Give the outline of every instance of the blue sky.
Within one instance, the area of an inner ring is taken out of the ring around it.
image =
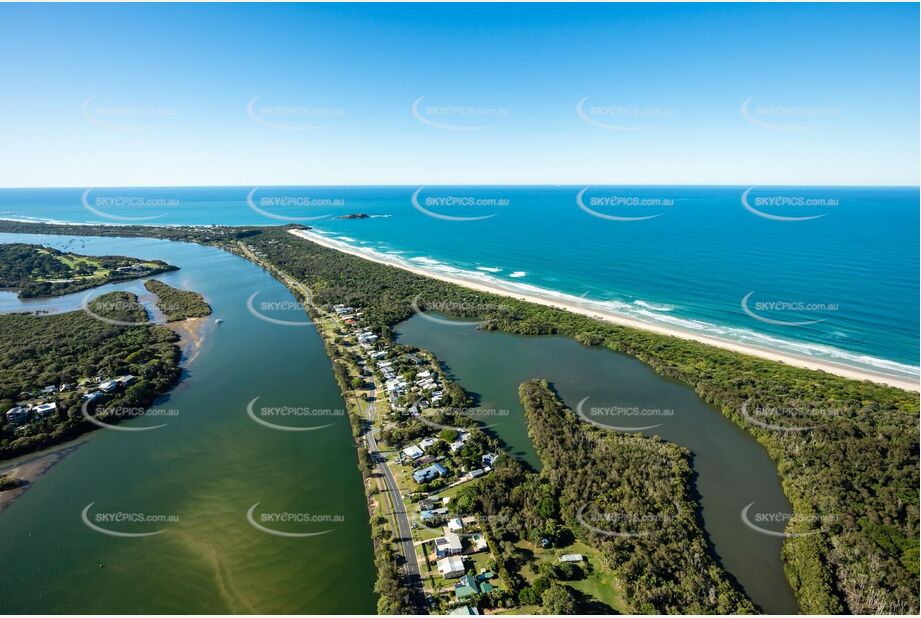
[[[693,5],[237,5],[0,5],[0,135],[0,186],[363,184],[823,184],[917,185],[919,181],[919,48],[918,5],[701,4]]]

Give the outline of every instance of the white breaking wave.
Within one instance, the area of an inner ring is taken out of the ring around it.
[[[488,267],[480,266],[476,268],[478,270],[493,273],[501,272],[502,268],[498,267]]]
[[[673,310],[673,306],[669,305],[658,305],[641,300],[635,300],[633,304],[653,311],[662,312],[669,312]]]
[[[516,278],[521,278],[526,276],[528,274],[524,271],[516,271],[509,274],[509,277]]]
[[[437,260],[424,256],[415,257],[409,258],[410,261],[422,264],[433,266],[442,264]]]
[[[715,324],[675,315],[657,305],[643,301],[596,300],[534,285],[495,277],[481,268],[474,270],[466,270],[442,263],[432,258],[423,256],[406,259],[389,252],[384,253],[370,248],[348,245],[349,249],[356,250],[376,259],[388,261],[396,265],[411,266],[473,282],[477,282],[499,287],[509,292],[525,294],[549,300],[554,300],[637,320],[646,324],[665,326],[734,343],[746,344],[760,348],[816,360],[825,360],[853,368],[869,370],[888,376],[916,379],[921,376],[921,367],[914,366],[844,350],[821,344],[784,339],[743,328]],[[516,271],[508,276],[524,276],[526,272]]]

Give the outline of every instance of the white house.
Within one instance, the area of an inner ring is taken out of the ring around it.
[[[566,563],[571,563],[582,562],[583,558],[582,554],[566,554],[559,557],[559,562]]]
[[[418,445],[421,449],[425,450],[432,446],[438,442],[438,438],[432,437],[428,437],[420,441]]]
[[[459,578],[465,574],[464,564],[462,558],[458,556],[450,556],[438,560],[437,566],[440,574],[445,578]]]
[[[43,417],[49,416],[55,412],[57,408],[57,404],[53,402],[48,403],[43,403],[38,405],[33,408],[33,410],[38,416]]]
[[[443,537],[436,538],[434,541],[437,556],[441,558],[462,553],[463,547],[460,537],[455,533],[445,529],[445,533]]]
[[[413,445],[406,448],[402,451],[406,456],[413,460],[417,459],[425,453],[417,445]]]
[[[461,518],[454,518],[449,520],[447,524],[448,529],[452,532],[459,532],[463,530],[463,524]]]

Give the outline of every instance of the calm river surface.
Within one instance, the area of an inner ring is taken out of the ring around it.
[[[332,425],[321,430],[298,432],[274,430],[257,424],[247,416],[246,404],[259,395],[259,406],[287,406],[318,410],[342,410],[344,406],[321,341],[312,326],[288,327],[263,322],[247,312],[246,301],[256,291],[260,301],[295,302],[283,286],[250,262],[210,247],[157,240],[0,234],[0,242],[39,243],[91,255],[117,254],[166,261],[182,269],[158,277],[169,284],[202,292],[223,324],[212,328],[178,388],[154,407],[175,411],[163,428],[137,432],[101,430],[44,475],[0,516],[0,613],[375,613],[373,555],[365,499],[348,422],[344,416],[281,418],[275,422],[291,426]],[[90,504],[87,517],[93,523],[113,531],[135,533],[164,531],[152,536],[124,538],[96,532],[84,523],[80,513]],[[77,309],[86,292],[47,302],[50,310]],[[324,532],[312,537],[284,537],[257,530],[246,517],[255,504],[253,520],[267,528],[298,534]],[[0,311],[36,309],[35,301],[25,307],[8,294],[0,295]],[[139,282],[96,288],[93,297],[118,288],[145,294]],[[138,418],[128,426],[162,424],[163,419]],[[158,516],[144,521],[125,521],[127,513]]]
[[[558,337],[525,337],[477,330],[474,326],[446,325],[417,315],[396,327],[400,342],[431,350],[463,386],[480,397],[479,406],[485,410],[510,411],[504,417],[501,412],[485,421],[514,453],[535,466],[539,463],[527,434],[526,422],[518,398],[519,383],[530,378],[544,378],[551,381],[566,404],[574,409],[587,396],[583,409],[588,416],[591,407],[639,410],[642,414],[594,415],[600,423],[630,428],[660,425],[644,432],[687,447],[693,454],[704,527],[720,561],[758,605],[767,613],[795,613],[799,610],[785,577],[780,556],[782,539],[753,531],[742,522],[741,511],[753,501],[752,513],[793,513],[782,491],[774,463],[758,443],[684,385],[660,376],[636,359],[599,348],[587,348],[570,339]]]

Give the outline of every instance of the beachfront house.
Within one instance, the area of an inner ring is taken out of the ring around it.
[[[475,607],[471,607],[466,605],[462,605],[452,609],[449,613],[449,615],[458,615],[473,616],[480,615],[478,609]]]
[[[447,556],[447,557],[440,559],[437,564],[438,570],[442,577],[448,579],[462,577],[465,573],[465,569],[463,559],[459,556]]]

